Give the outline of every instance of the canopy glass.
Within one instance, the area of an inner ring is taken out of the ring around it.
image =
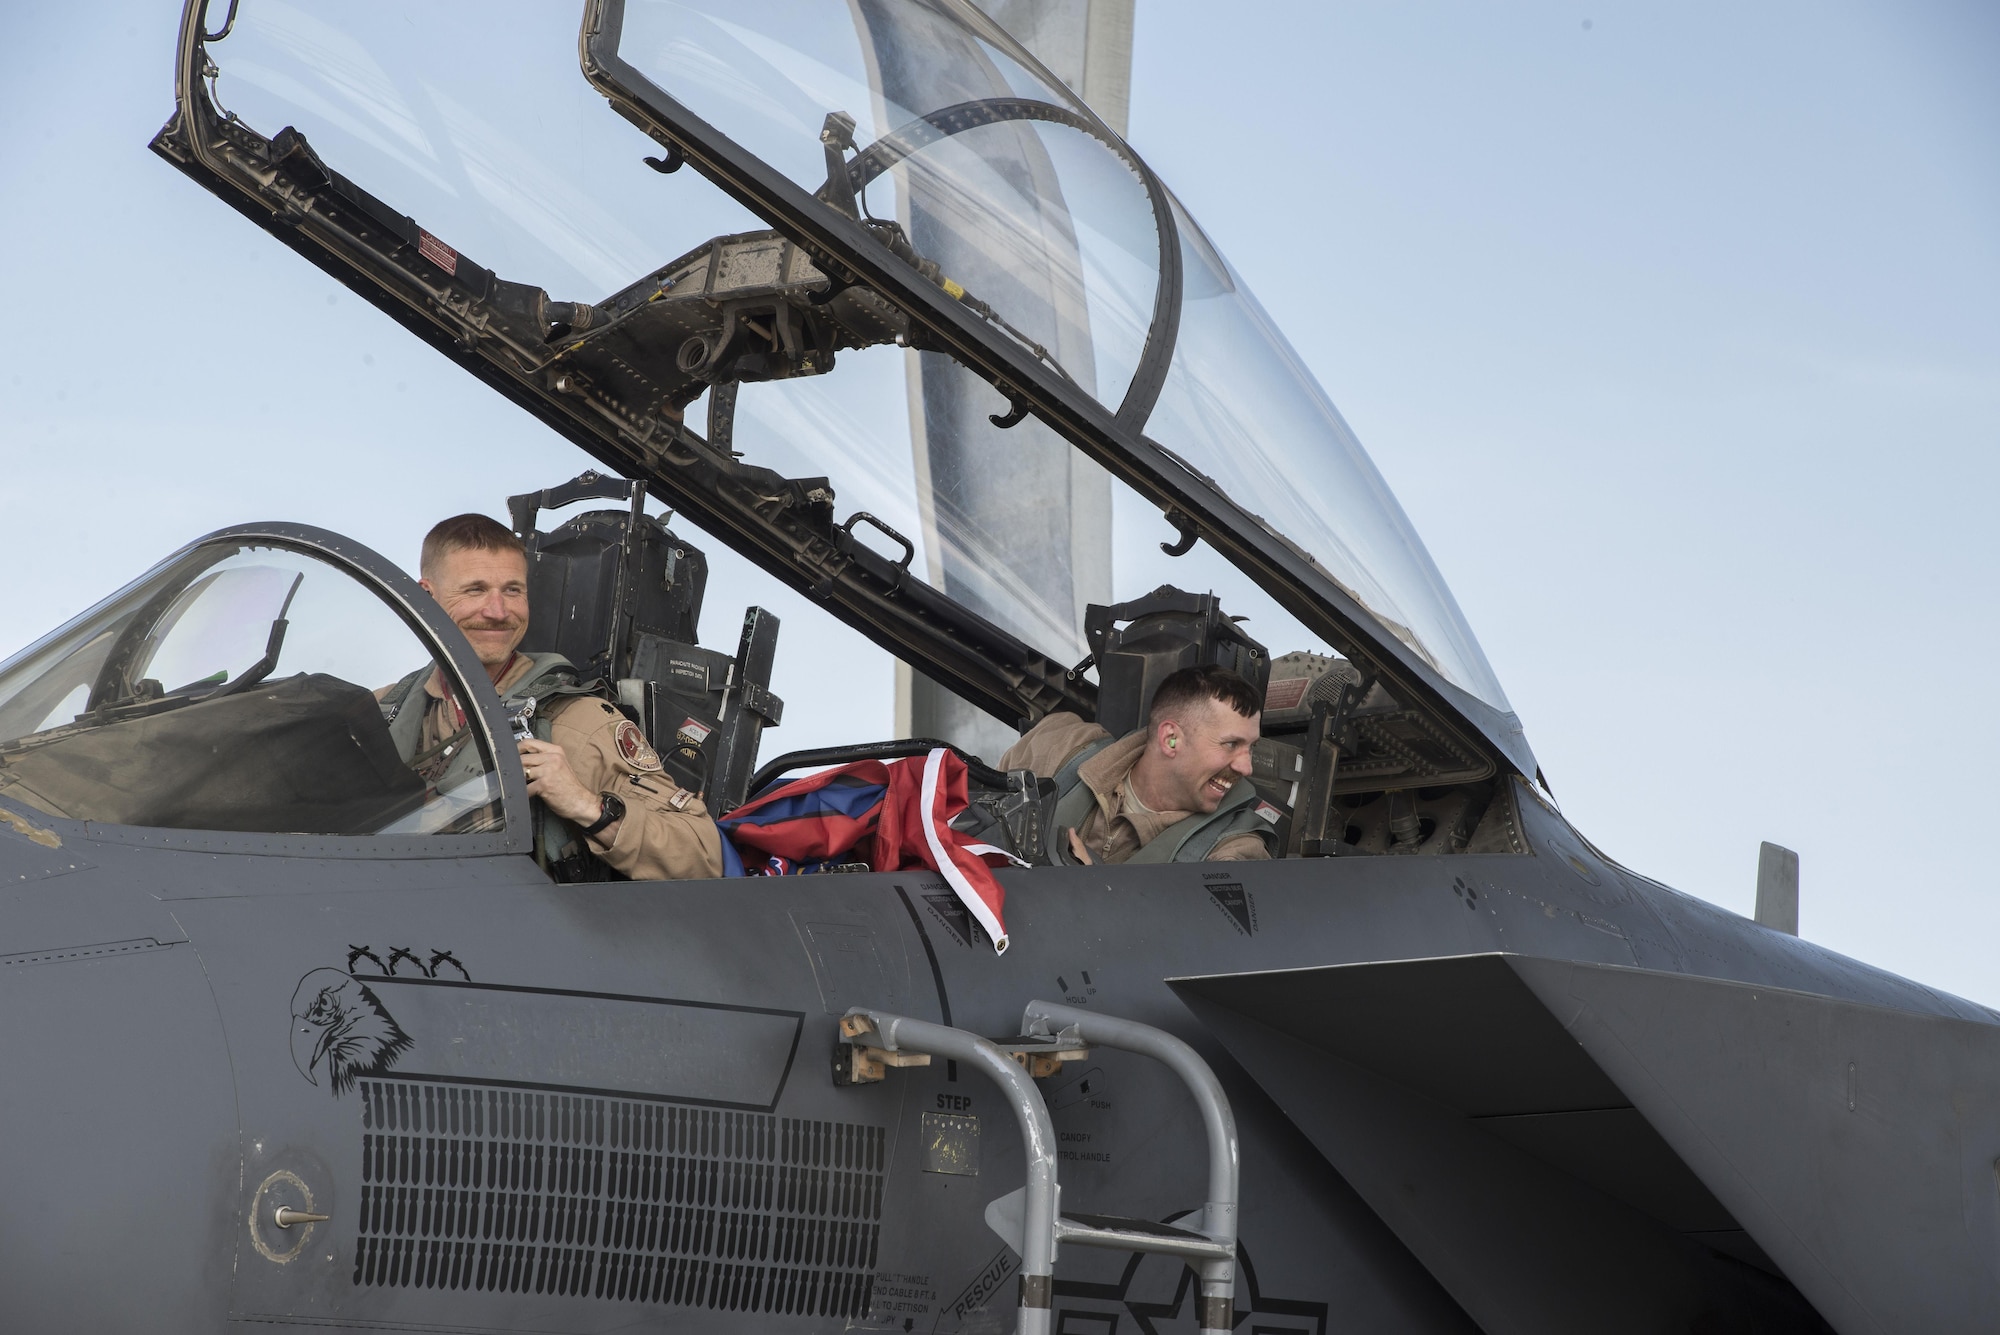
[[[1437,569],[1364,449],[1224,258],[1118,136],[976,9],[947,0],[636,1],[623,5],[618,53],[684,108],[825,202],[897,235],[997,331],[1169,452],[1346,590],[1442,678],[1505,714],[1506,698]],[[597,301],[709,237],[761,225],[725,196],[644,166],[661,148],[610,111],[577,70],[577,11],[530,1],[483,6],[475,23],[441,7],[244,0],[232,35],[211,47],[219,103],[264,135],[295,124],[329,166],[502,278],[544,286],[555,299]],[[736,447],[748,463],[830,478],[843,514],[863,508],[889,521],[921,549],[915,570],[968,606],[1052,656],[1080,655],[1082,606],[1111,600],[1115,569],[1164,536],[1157,521],[1128,527],[1104,472],[1033,419],[1004,433],[986,420],[1008,403],[941,353],[843,352],[835,375],[744,387]],[[1307,638],[1265,629],[1274,650]]]

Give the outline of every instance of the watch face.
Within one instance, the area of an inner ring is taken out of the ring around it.
[[[599,793],[601,806],[600,814],[595,822],[583,827],[583,832],[587,835],[595,835],[623,818],[626,813],[626,807],[622,799],[611,793]]]

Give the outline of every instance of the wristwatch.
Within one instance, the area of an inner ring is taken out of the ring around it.
[[[622,799],[611,792],[600,793],[601,813],[598,819],[590,825],[583,828],[582,833],[586,836],[593,836],[609,826],[621,820],[626,815],[626,807]]]

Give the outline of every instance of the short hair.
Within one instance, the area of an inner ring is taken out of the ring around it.
[[[1155,691],[1147,716],[1147,727],[1154,728],[1171,716],[1200,701],[1213,700],[1226,704],[1235,712],[1246,717],[1260,714],[1262,701],[1253,685],[1235,671],[1213,664],[1204,664],[1179,669],[1167,676]]]
[[[420,558],[420,573],[428,579],[442,558],[460,551],[509,551],[526,556],[526,549],[521,539],[499,522],[484,514],[468,513],[445,519],[432,528],[423,541]]]

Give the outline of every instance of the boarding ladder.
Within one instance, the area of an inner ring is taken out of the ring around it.
[[[1158,1028],[1044,1001],[1031,1001],[1025,1009],[1020,1037],[989,1039],[960,1029],[863,1007],[852,1008],[841,1020],[842,1051],[835,1077],[848,1085],[882,1080],[889,1069],[927,1065],[933,1055],[961,1062],[995,1082],[1015,1113],[1027,1156],[1026,1185],[988,1204],[985,1220],[1021,1257],[1017,1335],[1050,1335],[1054,1268],[1060,1243],[1182,1257],[1200,1278],[1198,1321],[1202,1335],[1226,1335],[1232,1329],[1239,1170],[1238,1141],[1231,1109],[1214,1073],[1187,1043]],[[1035,1080],[1087,1055],[1092,1046],[1144,1054],[1165,1064],[1181,1079],[1199,1106],[1207,1136],[1209,1176],[1207,1200],[1196,1227],[1171,1226],[1145,1220],[1063,1212],[1057,1174],[1057,1146],[1050,1116]]]

